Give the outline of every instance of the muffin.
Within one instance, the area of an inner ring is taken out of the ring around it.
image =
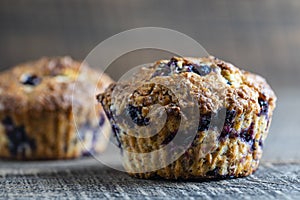
[[[76,158],[81,156],[99,152],[105,148],[105,141],[102,136],[108,136],[111,129],[109,123],[106,123],[105,114],[101,106],[96,104],[94,93],[96,87],[96,92],[102,92],[112,81],[106,74],[102,75],[98,72],[88,67],[86,64],[72,60],[70,57],[58,57],[54,58],[43,58],[39,60],[18,65],[0,74],[0,158],[8,159],[29,160],[52,159],[63,159]],[[96,106],[88,106],[94,102]],[[95,117],[95,112],[100,118]]]
[[[229,63],[210,56],[202,58],[190,58],[174,57],[169,60],[161,60],[147,67],[142,68],[128,80],[111,84],[104,93],[98,95],[97,99],[101,103],[112,126],[117,140],[121,149],[124,168],[130,175],[141,178],[190,179],[208,179],[242,177],[252,174],[258,167],[263,149],[263,145],[268,133],[276,100],[276,96],[265,80],[260,76],[241,70]],[[177,142],[173,142],[178,135]]]

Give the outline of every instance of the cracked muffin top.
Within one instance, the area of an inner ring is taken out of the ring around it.
[[[198,103],[201,114],[215,112],[225,107],[229,110],[235,110],[238,115],[249,110],[256,112],[258,116],[264,114],[267,116],[269,111],[272,111],[275,107],[276,97],[273,91],[263,77],[241,70],[229,63],[211,56],[203,58],[174,57],[169,60],[161,60],[148,67],[143,67],[128,80],[111,85],[107,90],[107,93],[98,96],[98,100],[105,104],[106,102],[112,105],[109,110],[118,115],[130,105],[141,109],[142,115],[147,115],[147,106],[158,103],[164,106],[187,98],[186,94],[192,95]],[[161,97],[154,94],[157,87],[164,87],[162,86],[174,88],[169,93],[167,88]],[[182,83],[189,87],[181,87]],[[178,94],[176,90],[181,92]]]

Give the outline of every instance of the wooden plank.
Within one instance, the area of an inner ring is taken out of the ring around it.
[[[10,198],[78,198],[82,199],[101,198],[150,199],[148,198],[163,199],[169,198],[174,199],[178,197],[184,198],[229,199],[241,198],[246,199],[295,199],[300,198],[300,163],[288,164],[278,164],[264,163],[254,175],[244,178],[205,182],[195,181],[175,181],[153,180],[145,180],[133,178],[122,172],[109,168],[90,159],[80,161],[76,161],[62,162],[58,163],[56,167],[49,162],[42,164],[41,163],[34,167],[36,163],[25,163],[5,164],[1,163],[0,174],[0,197],[5,199]],[[12,166],[12,171],[7,171],[8,165]],[[85,163],[85,165],[77,165],[80,163]],[[19,170],[15,170],[18,165]]]

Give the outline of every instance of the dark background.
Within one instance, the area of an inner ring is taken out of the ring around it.
[[[83,59],[99,43],[109,37],[122,31],[138,27],[151,26],[170,28],[186,34],[193,38],[203,45],[210,54],[231,62],[240,67],[263,75],[273,87],[279,98],[278,105],[273,122],[265,153],[265,159],[293,159],[300,158],[298,151],[300,120],[298,112],[300,93],[299,87],[300,79],[300,0],[281,0],[242,1],[238,0],[218,1],[185,1],[137,0],[103,0],[99,1],[93,0],[30,0],[26,1],[16,0],[1,0],[0,5],[0,69],[6,69],[18,63],[38,58],[44,56],[70,55],[76,59]],[[276,154],[273,149],[277,149]]]

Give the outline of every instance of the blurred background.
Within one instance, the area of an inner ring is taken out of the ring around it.
[[[231,0],[223,1],[182,1],[174,0],[170,1],[156,0],[114,0],[29,0],[25,1],[19,0],[0,0],[0,69],[4,70],[16,64],[44,56],[50,56],[69,55],[76,59],[84,59],[87,55],[98,43],[119,32],[134,28],[147,26],[168,28],[179,31],[191,37],[200,43],[211,54],[228,61],[241,68],[263,75],[274,89],[278,97],[278,105],[265,149],[264,160],[284,160],[294,161],[300,158],[299,146],[300,138],[300,118],[299,114],[300,82],[300,0],[272,0],[250,1]],[[130,63],[130,57],[127,61],[117,62],[116,67],[122,67],[122,63]],[[117,70],[110,70],[110,75],[116,79]],[[156,52],[150,55],[155,61],[160,54]]]

